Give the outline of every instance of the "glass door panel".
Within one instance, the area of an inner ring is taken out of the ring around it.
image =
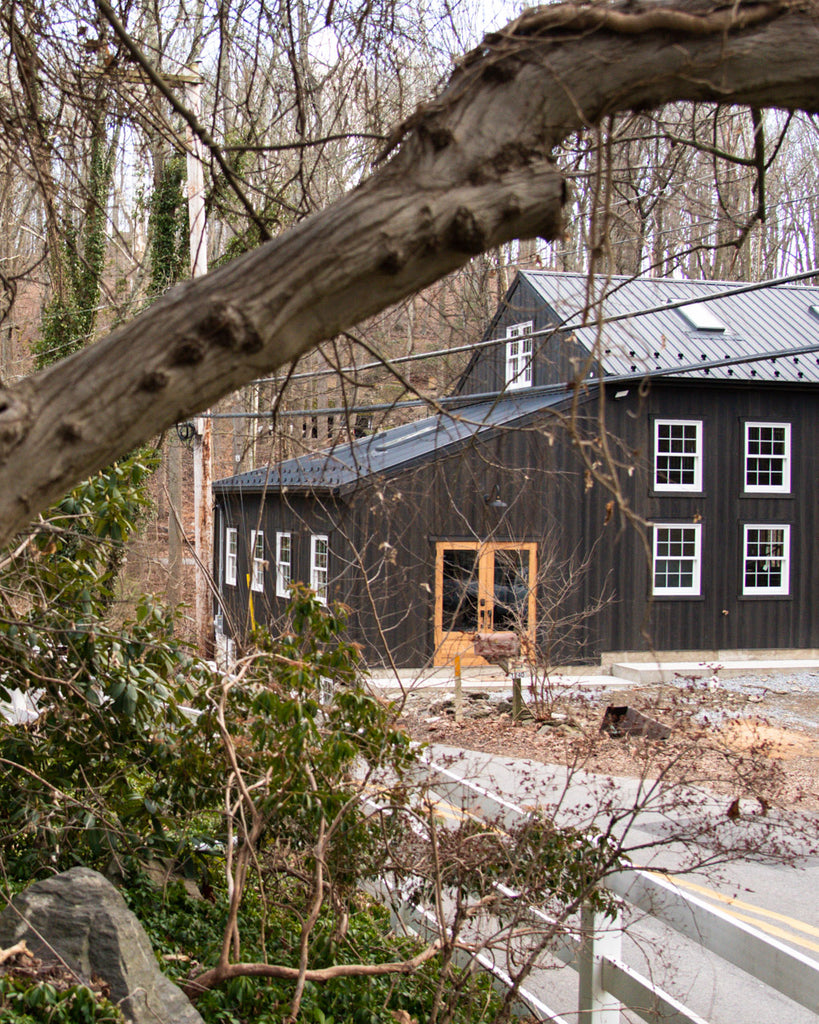
[[[443,549],[442,604],[442,625],[444,632],[474,632],[478,630],[479,594],[479,562],[477,550],[459,549]]]
[[[534,638],[535,622],[536,544],[532,543],[464,541],[438,544],[436,548],[435,606],[434,632],[436,665],[450,665],[457,654],[464,667],[488,664],[474,653],[472,643],[476,632],[511,631]]]
[[[529,632],[530,552],[522,548],[494,550],[492,628],[497,631]]]

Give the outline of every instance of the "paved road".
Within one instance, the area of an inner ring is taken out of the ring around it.
[[[624,843],[634,864],[670,872],[682,888],[819,962],[819,856],[805,856],[796,866],[745,857],[720,866],[680,874],[680,870],[714,858],[716,851],[710,827],[717,829],[718,843],[750,842],[751,846],[785,837],[786,821],[762,822],[764,835],[755,824],[726,819],[724,802],[700,793],[683,794],[682,803],[650,794],[638,781],[624,780],[613,787],[607,779],[532,762],[436,746],[430,752],[434,760],[454,758],[452,769],[525,807],[540,806],[558,814],[562,821],[583,824],[607,822],[613,810],[644,803],[646,808],[629,821]],[[804,1008],[642,914],[635,913],[630,923],[623,958],[713,1024],[817,1024],[819,1008]],[[551,1008],[572,1022],[576,1017],[576,974],[565,969],[537,971],[529,985]],[[676,835],[688,838],[685,842],[671,840]]]

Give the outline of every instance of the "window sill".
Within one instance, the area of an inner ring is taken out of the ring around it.
[[[795,499],[795,495],[792,490],[784,491],[764,490],[766,491],[742,491],[739,496],[741,498],[749,498],[751,499],[766,498],[793,500]]]
[[[698,497],[705,498],[705,492],[702,488],[696,489],[673,488],[665,489],[659,489],[652,487],[649,492],[651,497],[663,498],[668,497],[689,497],[696,498]]]

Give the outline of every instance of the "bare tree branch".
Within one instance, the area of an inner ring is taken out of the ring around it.
[[[428,284],[467,262],[473,255],[517,237],[557,237],[566,193],[564,181],[551,156],[557,144],[579,129],[619,110],[652,108],[677,99],[819,111],[819,12],[809,3],[742,4],[716,9],[700,0],[682,0],[674,8],[655,6],[634,13],[627,4],[567,3],[526,13],[465,58],[443,91],[394,133],[391,158],[354,191],[279,237],[204,278],[169,292],[144,314],[91,347],[0,393],[0,519],[4,541],[77,481],[159,431]]]
[[[338,964],[325,968],[303,971],[304,981],[320,983],[343,977],[380,977],[392,974],[411,974],[440,951],[440,943],[436,941],[412,958],[405,961],[373,964]],[[181,987],[188,997],[194,1000],[205,991],[227,980],[237,977],[261,977],[297,980],[301,974],[300,969],[282,965],[240,962],[228,964],[205,972]]]

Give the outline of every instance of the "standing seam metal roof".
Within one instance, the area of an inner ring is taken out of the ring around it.
[[[237,490],[262,492],[295,491],[329,492],[351,488],[362,478],[395,472],[417,462],[436,457],[481,435],[519,421],[546,409],[556,407],[569,400],[564,389],[556,393],[520,395],[465,406],[368,436],[328,450],[291,459],[272,467],[254,470],[214,482],[214,489],[221,492]]]
[[[689,324],[679,309],[637,313],[683,299],[704,300],[738,286],[737,282],[723,282],[614,277],[605,280],[606,294],[602,317],[628,316],[616,322],[580,326],[588,285],[587,275],[524,270],[519,276],[563,319],[579,343],[592,352],[599,339],[598,357],[606,375],[664,372],[690,379],[782,383],[819,383],[819,352],[796,354],[788,351],[819,344],[819,318],[810,308],[819,305],[819,287],[801,284],[772,286],[744,293],[719,297],[707,302],[707,308],[726,326],[724,331],[698,330]],[[751,362],[692,370],[691,364],[752,357],[781,350],[781,354]]]

